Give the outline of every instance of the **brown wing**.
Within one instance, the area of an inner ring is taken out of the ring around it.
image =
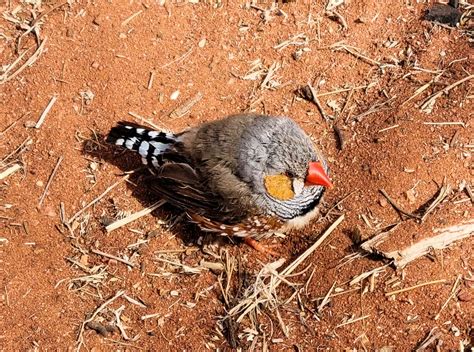
[[[250,237],[260,239],[267,237],[280,230],[283,226],[283,222],[277,218],[271,217],[254,216],[246,218],[236,224],[228,224],[212,220],[201,215],[191,213],[189,215],[192,221],[198,224],[204,231],[216,232],[224,236]]]
[[[238,209],[233,209],[231,205],[227,204],[220,196],[212,193],[205,187],[205,182],[194,169],[185,163],[167,163],[158,168],[155,173],[156,175],[151,182],[151,187],[152,191],[173,205],[186,211],[191,214],[197,214],[211,220],[233,224],[238,222],[242,219],[243,215],[239,213]]]

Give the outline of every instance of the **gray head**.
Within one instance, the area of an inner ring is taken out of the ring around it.
[[[261,205],[269,213],[287,219],[301,215],[310,210],[317,204],[326,186],[331,186],[327,173],[327,168],[326,164],[314,147],[310,139],[304,132],[292,119],[285,117],[279,117],[257,116],[243,133],[241,140],[239,163],[239,175],[253,190],[256,195],[255,201]],[[265,175],[287,174],[292,180],[295,197],[289,200],[280,200],[272,197],[266,190],[264,183]]]

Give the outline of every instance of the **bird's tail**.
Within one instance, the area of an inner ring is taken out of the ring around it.
[[[177,136],[174,134],[169,132],[149,130],[143,126],[121,121],[114,127],[110,131],[106,140],[109,143],[121,146],[132,151],[138,152],[141,157],[144,164],[157,167],[163,163],[163,155],[172,149],[178,141]]]

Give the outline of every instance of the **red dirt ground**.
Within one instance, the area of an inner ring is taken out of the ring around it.
[[[383,2],[374,0],[348,1],[337,10],[347,22],[347,30],[325,14],[322,2],[296,1],[279,5],[265,17],[261,9],[270,9],[271,3],[259,1],[256,9],[238,1],[221,3],[153,1],[70,1],[62,6],[60,1],[10,1],[0,4],[0,62],[5,70],[24,50],[31,48],[21,63],[37,49],[34,31],[18,39],[35,17],[54,9],[37,21],[38,36],[44,42],[44,50],[35,62],[6,83],[0,82],[0,154],[3,160],[0,173],[18,161],[23,168],[0,182],[0,350],[75,350],[81,325],[96,309],[120,290],[145,304],[145,308],[119,297],[95,319],[104,324],[114,320],[113,311],[124,305],[122,319],[129,342],[116,330],[105,337],[86,327],[82,350],[200,350],[231,349],[217,322],[226,313],[216,273],[185,274],[157,260],[160,250],[178,251],[165,258],[195,267],[203,260],[220,262],[197,243],[202,233],[181,223],[168,229],[177,214],[165,208],[108,234],[102,223],[156,202],[136,176],[120,184],[77,218],[70,233],[60,222],[60,203],[69,218],[119,179],[121,174],[140,165],[132,156],[112,151],[101,139],[118,120],[142,121],[129,115],[130,111],[173,131],[245,110],[294,117],[327,155],[335,185],[326,195],[321,214],[350,194],[335,210],[303,231],[272,241],[281,255],[292,262],[343,212],[345,220],[301,267],[313,266],[292,281],[305,283],[315,270],[306,290],[279,310],[289,332],[285,337],[272,310],[259,315],[259,331],[252,335],[245,319],[236,332],[239,347],[260,350],[357,350],[412,351],[436,326],[439,336],[427,350],[459,350],[474,343],[474,238],[463,239],[447,249],[433,252],[398,271],[389,266],[377,277],[372,291],[369,278],[349,287],[349,280],[386,263],[377,258],[359,258],[340,266],[343,257],[355,252],[354,237],[367,238],[401,218],[379,193],[382,188],[404,209],[414,211],[435,195],[445,177],[454,190],[421,224],[411,220],[404,221],[380,248],[384,250],[398,250],[434,234],[434,230],[474,219],[473,204],[463,186],[474,188],[472,106],[472,81],[464,82],[438,98],[430,114],[420,111],[420,103],[433,93],[473,73],[472,48],[465,30],[444,28],[420,19],[429,4],[412,1]],[[270,259],[241,244],[223,240],[214,248],[239,258],[250,280]],[[318,93],[373,83],[371,87],[319,97],[325,112],[337,118],[326,122],[312,102],[297,98],[295,91],[309,81],[318,86]],[[260,89],[262,77],[254,81],[242,79],[257,58],[268,68],[274,61],[282,66],[274,75],[275,89]],[[324,296],[335,282],[337,287],[350,292],[333,297],[317,319],[313,315],[318,303],[315,299]],[[199,92],[204,96],[185,117],[171,118],[169,113]],[[341,40],[382,65],[329,48]],[[90,252],[93,248],[135,262],[134,269]],[[275,49],[276,45],[301,33],[307,38],[306,44]],[[63,158],[41,208],[37,205],[59,157]],[[386,292],[441,279],[446,280],[386,298]],[[32,128],[52,97],[58,98],[39,129]],[[403,103],[440,72],[445,73],[413,100]],[[342,150],[338,149],[333,124],[340,129],[344,141]],[[368,316],[362,320],[338,327],[348,319]],[[95,274],[95,281],[84,282],[77,278]],[[25,148],[5,159],[28,138]],[[458,279],[456,292],[442,309]],[[433,125],[424,122],[459,122],[455,124]],[[175,90],[181,91],[176,101],[169,98]],[[293,291],[287,289],[280,294],[287,299]],[[137,248],[127,246],[149,239]],[[144,320],[140,317],[152,314],[156,317]],[[331,107],[344,109],[336,114]]]

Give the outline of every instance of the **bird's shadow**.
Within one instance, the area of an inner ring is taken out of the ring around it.
[[[106,142],[106,135],[94,133],[88,138],[83,140],[81,153],[86,156],[117,167],[125,173],[129,174],[128,182],[126,182],[127,187],[132,191],[132,196],[136,198],[143,207],[148,207],[155,203],[159,200],[158,196],[150,191],[152,187],[147,187],[148,183],[153,182],[153,174],[142,163],[138,154],[117,147]],[[222,236],[208,236],[209,234],[204,232],[195,224],[189,221],[187,216],[183,210],[172,206],[167,202],[163,206],[153,211],[152,215],[159,219],[164,219],[170,227],[171,232],[183,241],[185,245],[189,246],[198,244],[198,240],[201,236],[205,243],[220,241]],[[225,242],[229,243],[228,238]]]

